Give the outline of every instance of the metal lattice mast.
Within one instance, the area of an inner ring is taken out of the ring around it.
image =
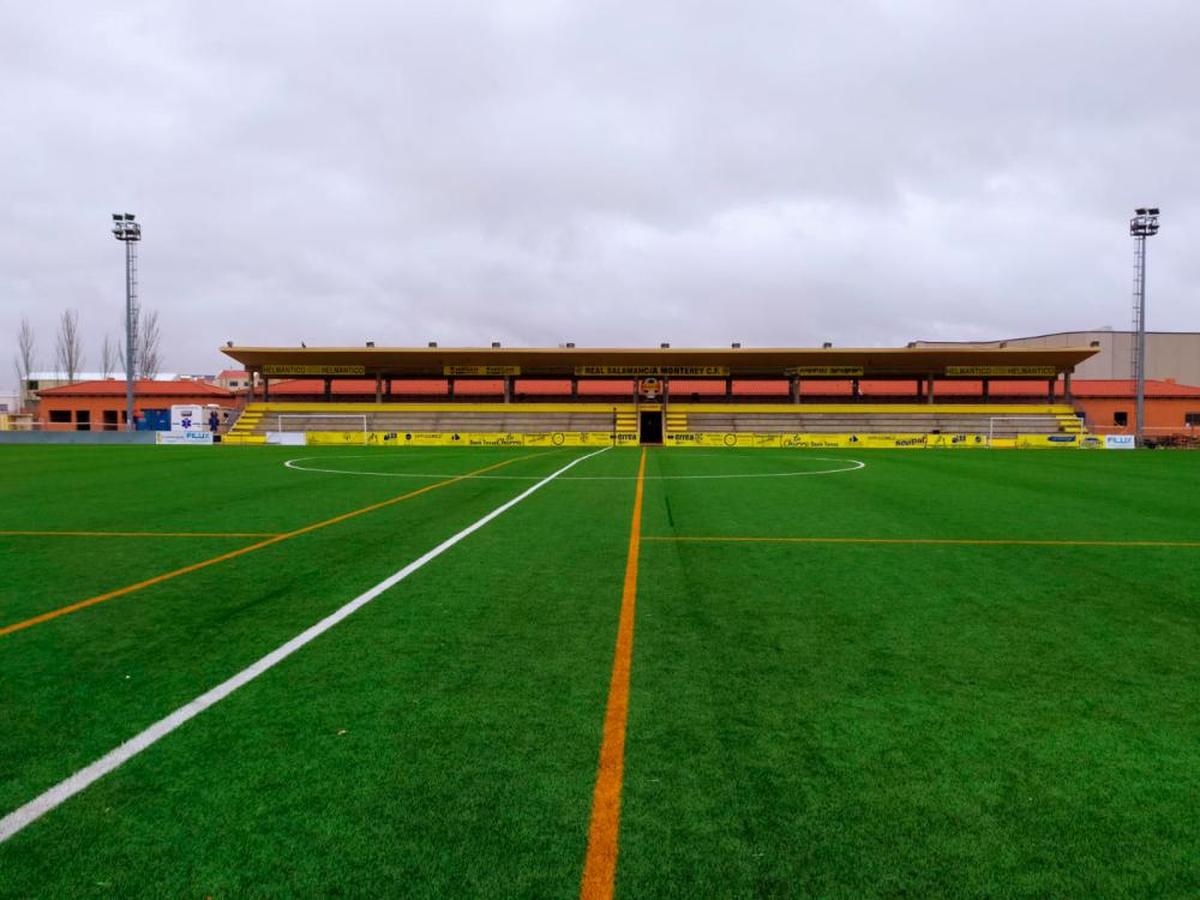
[[[1143,362],[1143,354],[1139,338],[1144,328],[1145,248],[1145,236],[1134,235],[1134,255],[1132,305],[1132,331],[1134,338],[1131,343],[1130,368],[1130,378],[1136,380],[1144,369]]]
[[[1130,221],[1130,234],[1135,238],[1135,264],[1133,310],[1134,339],[1132,369],[1132,374],[1136,382],[1136,423],[1135,430],[1137,445],[1142,446],[1144,439],[1145,373],[1146,339],[1145,324],[1145,282],[1146,238],[1158,232],[1159,208],[1138,208]]]
[[[137,290],[137,244],[140,240],[140,224],[136,223],[134,213],[112,214],[113,221],[112,234],[126,245],[126,320],[125,324],[126,338],[126,430],[134,430],[134,408],[135,382],[137,378],[137,351],[139,308]]]

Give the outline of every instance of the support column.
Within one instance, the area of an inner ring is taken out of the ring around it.
[[[382,377],[377,374],[375,384],[375,403],[378,404],[382,403]]]
[[[990,379],[986,377],[982,379],[982,397],[985,403],[990,400]]]
[[[263,386],[263,401],[268,403],[270,398],[269,391],[269,378],[264,375],[262,380]]]
[[[861,396],[860,391],[860,380],[856,378],[852,380],[852,397],[855,401],[859,400]]]
[[[386,387],[385,390],[385,396],[387,401],[390,402],[392,401],[392,378],[388,377],[385,382]]]
[[[731,376],[725,378],[725,397],[727,401],[731,401],[733,396],[733,380]]]
[[[504,376],[503,381],[503,399],[504,403],[512,403],[512,376]]]
[[[455,395],[455,379],[451,377],[446,378],[447,386],[447,397],[452,400]]]
[[[800,384],[798,376],[792,375],[789,378],[789,393],[790,399],[793,404],[799,404],[800,400]]]
[[[579,397],[579,382],[577,377],[572,377],[570,381],[570,389],[572,401],[577,401]]]
[[[1064,373],[1064,399],[1067,404],[1073,404],[1072,387],[1071,389],[1072,372],[1069,370]]]
[[[324,399],[326,403],[332,402],[332,377],[324,377]]]
[[[1048,379],[1048,401],[1050,405],[1055,404],[1057,378]]]
[[[931,374],[928,378],[928,389],[926,399],[927,404],[933,404],[935,400],[935,378]]]
[[[924,379],[918,378],[916,382],[916,398],[917,402],[921,402],[924,397]]]

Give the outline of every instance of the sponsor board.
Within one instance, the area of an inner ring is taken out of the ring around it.
[[[262,367],[262,374],[269,377],[280,376],[322,375],[335,376],[360,376],[365,375],[365,367],[361,365],[322,365],[300,364],[267,364]]]
[[[307,436],[305,432],[266,432],[266,443],[271,445],[294,446],[303,446],[307,443],[306,438]]]
[[[517,366],[489,365],[472,366],[464,365],[445,365],[442,373],[447,376],[487,376],[491,377],[508,376],[521,375],[521,368]]]
[[[1134,435],[1106,435],[1104,438],[1104,445],[1105,449],[1136,449],[1136,439]]]
[[[784,374],[802,377],[832,376],[837,377],[861,377],[864,373],[863,366],[799,366],[784,369]]]
[[[189,430],[187,431],[164,431],[156,432],[156,444],[161,445],[210,445],[214,444],[212,431]]]
[[[1058,371],[1054,366],[997,366],[978,365],[974,366],[945,366],[945,375],[961,377],[1007,376],[1040,377],[1057,377]]]
[[[730,371],[728,366],[708,366],[658,365],[638,366],[575,366],[574,375],[593,376],[620,376],[629,377],[668,376],[696,376],[707,377],[728,376]]]

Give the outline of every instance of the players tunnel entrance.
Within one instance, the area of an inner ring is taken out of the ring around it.
[[[663,442],[663,415],[660,409],[655,411],[641,411],[639,425],[639,443],[643,445],[652,444],[660,446]]]

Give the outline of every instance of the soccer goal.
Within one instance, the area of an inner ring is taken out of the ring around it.
[[[1064,430],[1062,426],[1067,419],[1060,416],[1047,414],[1041,415],[994,416],[988,419],[987,447],[995,447],[994,440],[1012,440],[1018,443],[1021,437],[1034,435],[1041,436],[1059,434],[1081,434],[1085,431],[1083,419],[1075,416],[1076,428]]]
[[[339,432],[344,435],[347,443],[368,444],[368,416],[364,414],[294,413],[279,413],[277,417],[277,433],[280,437],[277,443],[304,443],[304,439],[308,432]]]

